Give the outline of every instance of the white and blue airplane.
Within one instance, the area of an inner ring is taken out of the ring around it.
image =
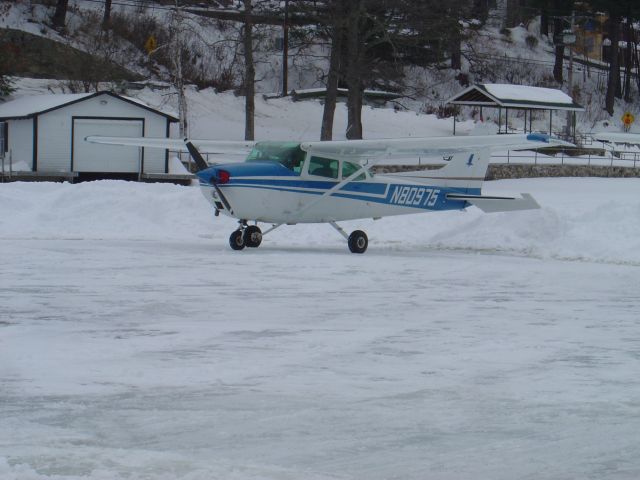
[[[229,244],[235,250],[259,247],[264,235],[283,225],[294,225],[298,223],[328,223],[346,238],[351,253],[364,253],[369,245],[366,232],[356,230],[348,234],[336,222],[365,218],[378,219],[386,216],[449,210],[461,210],[473,205],[486,212],[494,212],[533,209],[540,207],[530,194],[523,194],[519,197],[482,196],[481,188],[487,171],[492,149],[519,150],[571,144],[539,134],[524,135],[408,138],[401,139],[297,142],[238,142],[186,139],[109,137],[91,136],[86,141],[97,143],[130,146],[164,148],[190,152],[198,168],[197,177],[204,196],[214,208],[216,216],[222,213],[237,219],[240,226],[230,235]],[[383,174],[371,172],[371,167],[377,163],[422,158],[437,155],[448,160],[442,168]],[[202,156],[202,152],[236,154],[243,151],[249,153],[244,162],[209,165]],[[271,224],[264,233],[257,223]]]
[[[606,132],[595,133],[594,138],[599,141],[613,143],[620,143],[634,145],[640,145],[640,134],[636,133],[628,133]]]

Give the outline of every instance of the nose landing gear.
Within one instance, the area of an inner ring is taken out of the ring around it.
[[[229,244],[233,250],[241,250],[246,247],[253,248],[259,247],[262,241],[262,237],[263,235],[260,228],[256,225],[247,226],[246,221],[240,221],[240,227],[232,233],[229,239]]]
[[[261,230],[258,226],[254,225],[253,226],[249,226],[244,230],[243,237],[244,243],[247,247],[254,248],[259,247],[262,241],[262,234]]]
[[[234,250],[241,250],[245,248],[245,245],[243,237],[243,231],[241,230],[235,230],[231,235],[229,239],[229,243],[231,248]]]

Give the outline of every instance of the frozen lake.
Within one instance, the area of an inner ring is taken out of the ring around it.
[[[0,450],[11,464],[25,464],[42,474],[102,478],[100,471],[126,478],[335,478],[637,478],[640,473],[640,350],[637,267],[434,251],[393,253],[393,262],[375,250],[357,257],[340,250],[319,252],[271,247],[241,254],[223,251],[213,255],[208,245],[135,241],[32,241],[23,241],[3,263],[1,300],[2,328],[2,406]],[[20,477],[20,469],[5,466],[5,475]]]
[[[578,249],[569,261],[564,250],[526,248],[496,250],[456,246],[454,250],[441,248],[424,231],[408,234],[406,246],[394,236],[399,223],[372,225],[371,243],[366,255],[352,255],[330,227],[299,227],[285,230],[257,250],[229,251],[225,240],[233,223],[222,221],[219,235],[207,223],[197,235],[169,232],[161,239],[153,229],[132,232],[134,213],[120,213],[119,223],[109,217],[110,207],[91,206],[112,229],[112,239],[98,227],[81,232],[73,222],[59,222],[69,210],[60,189],[55,200],[31,196],[25,214],[42,220],[37,229],[7,219],[0,240],[0,479],[40,480],[97,479],[383,479],[546,478],[637,479],[640,475],[640,267],[621,241],[599,259]],[[544,216],[556,216],[565,238],[571,238],[570,222],[548,193]],[[470,211],[465,221],[480,243],[486,217]],[[57,230],[41,215],[60,207]],[[616,205],[606,200],[588,207],[617,213]],[[6,199],[32,186],[13,186]],[[594,241],[611,233],[592,228]],[[433,234],[460,227],[459,220]],[[298,233],[311,242],[287,240]],[[105,195],[107,205],[118,201]],[[123,186],[118,198],[129,195]],[[536,196],[545,201],[544,188]]]

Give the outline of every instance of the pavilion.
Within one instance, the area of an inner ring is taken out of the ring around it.
[[[573,117],[572,124],[572,131],[567,135],[575,138],[576,112],[584,111],[584,107],[574,102],[570,96],[558,89],[506,84],[476,84],[469,87],[449,99],[446,103],[447,105],[476,106],[480,108],[481,119],[483,108],[498,108],[499,112],[498,121],[498,133],[508,133],[509,110],[525,110],[525,122],[524,129],[525,133],[532,132],[533,116],[533,111],[542,110],[549,110],[549,134],[552,133],[553,112],[567,111],[572,113]],[[502,128],[502,113],[504,109],[504,132]],[[454,115],[454,136],[455,132],[456,115]]]

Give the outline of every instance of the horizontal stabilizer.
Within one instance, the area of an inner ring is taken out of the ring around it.
[[[524,210],[539,209],[540,205],[536,201],[530,194],[522,193],[520,198],[492,196],[471,195],[457,194],[448,194],[446,199],[457,200],[463,200],[477,207],[486,213],[502,212]]]

